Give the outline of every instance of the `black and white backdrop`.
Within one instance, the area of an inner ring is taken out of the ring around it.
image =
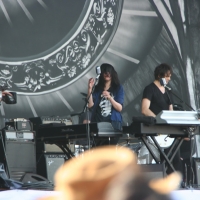
[[[87,93],[87,82],[90,77],[95,77],[95,67],[105,62],[111,63],[116,69],[125,90],[125,101],[122,113],[124,124],[130,123],[132,116],[140,116],[140,109],[141,97],[144,87],[152,81],[154,68],[159,64],[165,62],[173,67],[173,74],[169,85],[180,98],[196,110],[200,107],[199,102],[200,72],[199,68],[200,60],[199,56],[200,44],[199,24],[200,20],[200,2],[196,0],[28,0],[0,0],[0,85],[6,87],[11,91],[16,91],[18,95],[17,104],[13,105],[1,104],[1,118],[27,118],[41,116],[68,116],[72,114],[81,112],[85,103],[83,93]],[[174,104],[181,104],[185,110],[191,110],[177,98],[173,97]]]

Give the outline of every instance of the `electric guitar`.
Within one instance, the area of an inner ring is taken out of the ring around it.
[[[155,138],[158,143],[160,147],[164,149],[170,147],[174,141],[174,138],[171,138],[167,135],[158,135],[160,136],[156,136]]]

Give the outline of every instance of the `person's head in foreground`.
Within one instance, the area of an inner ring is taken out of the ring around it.
[[[179,185],[181,178],[179,173],[174,173],[163,179],[147,180],[140,170],[140,166],[136,164],[136,157],[130,149],[124,147],[108,146],[100,147],[85,152],[83,155],[68,161],[57,170],[55,177],[55,190],[60,191],[60,195],[39,199],[42,200],[111,200],[168,200],[171,198],[167,195],[173,190],[176,189]]]

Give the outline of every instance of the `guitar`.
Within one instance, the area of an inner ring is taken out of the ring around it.
[[[155,138],[158,143],[160,146],[160,147],[164,149],[170,147],[174,141],[174,138],[171,138],[167,135],[158,135],[160,136],[156,136]]]

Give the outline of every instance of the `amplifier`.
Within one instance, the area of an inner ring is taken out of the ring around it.
[[[8,141],[29,141],[27,140],[33,141],[34,139],[34,132],[28,132],[16,131],[18,132],[14,131],[6,131],[4,134],[5,140]]]
[[[25,119],[20,119],[22,120],[18,119],[15,119],[11,122],[5,122],[5,129],[8,130],[23,131],[32,131],[32,126],[31,122]]]
[[[38,174],[48,179],[49,181],[54,182],[54,176],[58,168],[64,164],[66,160],[66,156],[64,154],[58,153],[47,153],[45,154],[38,154],[37,157],[38,157],[37,162],[37,174]]]
[[[41,117],[42,123],[42,124],[57,123],[63,123],[67,125],[72,125],[72,122],[70,118],[68,117],[62,117],[58,116],[52,117],[47,116],[43,116]]]
[[[14,180],[20,181],[21,177],[25,175],[23,174],[30,173],[35,173],[36,171],[36,154],[35,143],[34,132],[26,131],[9,131],[5,130],[1,133],[3,137],[0,141],[0,162],[4,164],[4,165],[8,171],[10,178]]]

